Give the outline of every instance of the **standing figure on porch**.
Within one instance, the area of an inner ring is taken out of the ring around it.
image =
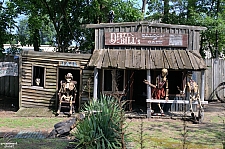
[[[57,114],[59,114],[61,110],[61,104],[64,103],[69,103],[70,110],[69,113],[71,116],[73,112],[74,114],[74,107],[73,103],[75,103],[76,96],[77,90],[76,91],[76,86],[74,86],[78,83],[75,81],[73,81],[73,75],[70,73],[68,73],[65,77],[66,80],[64,80],[60,81],[61,87],[58,94],[59,96],[59,105],[58,109]]]
[[[195,100],[199,101],[198,102],[201,113],[203,110],[203,108],[201,104],[199,92],[199,88],[197,83],[192,79],[192,72],[189,71],[187,74],[188,81],[187,82],[185,86],[184,87],[183,91],[181,91],[178,86],[178,90],[180,90],[180,95],[181,94],[185,94],[185,91],[186,89],[188,94],[189,92],[189,103],[190,111],[192,114],[193,116],[193,113],[192,102]]]
[[[148,85],[152,87],[152,92],[151,90],[152,95],[151,95],[153,99],[163,99],[168,100],[168,91],[169,93],[168,85],[168,81],[167,76],[168,74],[168,70],[164,68],[165,69],[162,69],[161,75],[157,76],[156,81],[156,85],[151,84],[148,80],[144,80],[143,82]],[[159,106],[160,112],[163,114],[164,113],[162,108],[161,107],[160,103],[158,103],[158,108]]]

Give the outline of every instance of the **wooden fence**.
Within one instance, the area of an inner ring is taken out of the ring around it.
[[[0,77],[0,96],[15,98],[18,98],[19,96],[19,81],[18,76],[2,76],[4,77]],[[19,60],[20,59],[16,56],[6,56],[2,58],[0,58],[0,62],[14,62],[18,64]]]
[[[205,73],[205,100],[214,100],[219,98],[216,95],[217,92],[218,94],[218,96],[224,99],[225,95],[225,88],[223,90],[223,86],[224,86],[225,86],[225,83],[223,85],[223,82],[225,82],[225,65],[225,60],[223,59],[207,59],[205,60],[207,67],[207,69]],[[221,84],[222,86],[218,86]]]

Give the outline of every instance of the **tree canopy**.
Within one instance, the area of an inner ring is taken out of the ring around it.
[[[82,28],[82,24],[97,23],[104,23],[108,22],[108,14],[110,10],[114,10],[115,14],[120,14],[115,16],[115,22],[134,21],[141,20],[143,16],[140,9],[133,7],[136,1],[110,0],[75,0],[77,1],[69,0],[12,0],[10,1],[20,13],[26,15],[28,19],[27,23],[21,21],[19,25],[20,28],[26,28],[26,30],[20,30],[17,32],[19,36],[19,40],[24,44],[28,44],[32,43],[37,51],[41,41],[41,34],[43,30],[51,33],[55,33],[55,43],[57,47],[57,52],[68,52],[68,48],[72,43],[76,43],[77,47],[82,50],[83,53],[88,52],[93,49],[93,45],[94,33],[92,30]],[[54,32],[50,29],[54,28]]]
[[[207,30],[201,33],[201,42],[200,49],[203,55],[203,50],[207,50],[211,52],[213,57],[215,57],[224,52],[225,40],[224,41],[225,35],[225,12],[224,10],[225,4],[224,0],[151,0],[149,1],[143,0],[142,9],[136,0],[131,0],[127,1],[123,0],[75,0],[77,1],[69,0],[11,0],[6,3],[4,7],[1,5],[0,10],[1,14],[0,29],[1,34],[0,45],[1,49],[4,43],[15,40],[20,41],[22,45],[31,44],[38,50],[39,45],[44,43],[57,45],[57,52],[69,52],[68,48],[73,42],[80,49],[82,53],[89,53],[93,50],[94,44],[94,33],[92,29],[81,28],[83,24],[100,23],[104,23],[108,22],[108,14],[110,10],[114,10],[115,14],[114,22],[128,22],[139,21],[144,19],[150,21],[156,21],[162,23],[203,26],[208,28]],[[28,20],[22,20],[16,24],[15,19],[19,14],[24,14]],[[16,34],[10,34],[9,30],[17,25],[17,30]],[[145,3],[147,7],[146,12],[147,17],[143,18],[143,13],[145,10]]]
[[[204,50],[211,51],[212,57],[216,57],[219,53],[225,53],[225,39],[224,41],[225,35],[225,7],[225,0],[150,0],[148,3],[147,20],[157,20],[163,23],[175,24],[190,25],[202,26],[207,27],[207,30],[201,33],[201,40],[200,51],[204,57]]]

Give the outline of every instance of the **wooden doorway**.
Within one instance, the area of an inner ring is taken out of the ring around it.
[[[77,81],[76,87],[77,91],[77,93],[75,101],[75,111],[78,112],[80,108],[80,89],[81,77],[80,73],[81,75],[81,70],[79,69],[73,69],[69,68],[65,67],[67,68],[60,67],[62,68],[58,68],[58,77],[57,86],[58,84],[57,88],[57,90],[58,88],[57,93],[60,88],[60,82],[61,80],[65,80],[65,75],[67,75],[67,73],[71,73],[73,76],[73,80],[76,81]],[[57,104],[59,100],[57,98]],[[58,104],[57,107],[58,109]]]

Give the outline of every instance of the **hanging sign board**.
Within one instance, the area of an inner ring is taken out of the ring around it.
[[[176,47],[187,47],[188,40],[188,35],[186,34],[178,34],[160,33],[149,33],[131,32],[105,32],[105,45],[120,45],[139,46],[157,46]]]
[[[63,66],[74,67],[80,67],[80,63],[79,62],[71,61],[59,61],[59,66]]]
[[[18,64],[14,62],[0,62],[0,77],[7,76],[18,76]]]

